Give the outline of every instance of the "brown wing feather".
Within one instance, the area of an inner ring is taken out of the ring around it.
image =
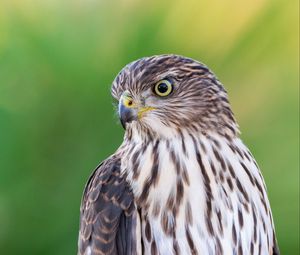
[[[89,179],[84,192],[81,205],[80,228],[78,246],[78,255],[94,254],[117,255],[124,255],[135,254],[136,242],[134,234],[135,228],[136,213],[132,193],[125,179],[120,174],[120,159],[115,156],[113,156],[100,164],[96,169]]]

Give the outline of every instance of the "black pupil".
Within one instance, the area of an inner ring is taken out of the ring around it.
[[[165,83],[161,83],[157,86],[159,87],[157,88],[160,93],[164,93],[168,91],[168,85]]]

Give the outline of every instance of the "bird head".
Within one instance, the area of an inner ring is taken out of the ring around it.
[[[192,59],[176,55],[160,55],[140,59],[129,64],[122,69],[113,82],[111,91],[114,98],[119,101],[118,113],[122,124],[125,129],[137,129],[160,136],[165,137],[172,136],[181,131],[194,132],[206,132],[210,130],[235,134],[239,131],[233,116],[228,100],[226,91],[213,73],[204,65],[199,62]]]

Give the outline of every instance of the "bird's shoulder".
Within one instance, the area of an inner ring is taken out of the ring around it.
[[[135,209],[133,197],[130,187],[126,180],[125,176],[122,175],[120,170],[121,160],[118,156],[114,155],[100,163],[90,177],[85,187],[82,199],[80,211],[80,228],[78,246],[79,244],[78,254],[94,254],[94,251],[100,251],[104,254],[134,254],[133,249],[134,248],[132,235],[135,222]]]

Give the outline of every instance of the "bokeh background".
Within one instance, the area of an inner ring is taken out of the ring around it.
[[[297,0],[207,1],[186,1],[182,0],[152,1],[125,0],[121,1],[87,0],[0,0],[0,254],[76,254],[80,199],[85,182],[95,166],[114,151],[122,141],[123,131],[115,114],[110,93],[111,82],[120,69],[129,62],[143,56],[165,53],[181,54],[200,60],[208,65],[217,75],[228,91],[233,109],[242,131],[242,138],[252,151],[261,167],[266,182],[275,220],[277,235],[282,254],[299,254],[299,50],[299,4]]]

